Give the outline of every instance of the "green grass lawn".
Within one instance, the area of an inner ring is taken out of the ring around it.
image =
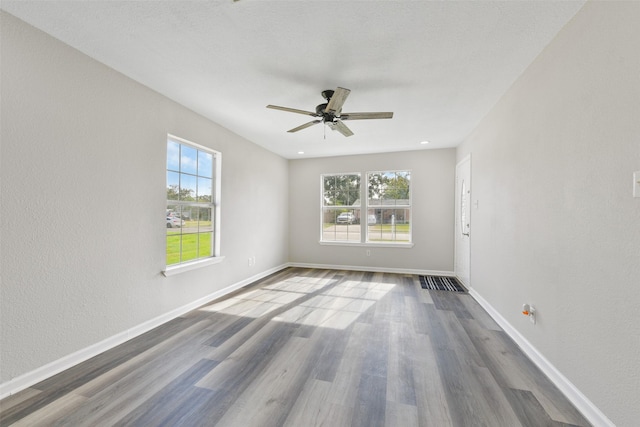
[[[167,229],[166,251],[167,257],[166,263],[169,265],[192,260],[199,258],[211,256],[211,233],[180,234],[180,230]]]
[[[376,224],[378,225],[374,225],[370,226],[369,230],[372,231],[392,232],[392,225],[390,224]],[[410,228],[410,224],[396,224],[395,227],[395,231],[399,233],[408,233]]]

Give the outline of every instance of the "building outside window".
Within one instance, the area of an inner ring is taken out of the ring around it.
[[[218,254],[216,234],[216,219],[219,203],[219,175],[220,153],[176,137],[170,135],[167,140],[166,211],[166,265],[171,266],[213,257]]]

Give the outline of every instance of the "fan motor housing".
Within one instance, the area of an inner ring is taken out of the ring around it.
[[[316,111],[317,115],[322,117],[323,118],[323,122],[331,122],[335,121],[336,117],[337,116],[333,113],[325,111],[328,104],[324,103],[325,104],[320,104],[316,107]]]
[[[319,115],[324,115],[326,107],[327,107],[328,103],[323,103],[325,104],[320,104],[316,106],[316,113]]]

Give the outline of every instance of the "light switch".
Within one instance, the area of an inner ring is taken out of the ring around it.
[[[634,172],[633,177],[634,186],[633,187],[633,197],[638,198],[640,198],[640,171],[636,171],[638,172]]]

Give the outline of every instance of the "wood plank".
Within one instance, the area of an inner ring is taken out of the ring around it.
[[[15,394],[11,395],[0,401],[0,414],[6,413],[11,409],[25,401],[34,397],[43,392],[32,388],[28,388]]]
[[[343,406],[335,403],[327,403],[330,395],[332,386],[331,382],[310,378],[305,384],[301,392],[290,411],[282,427],[298,427],[302,426],[315,427],[346,427],[351,425],[352,409]]]
[[[435,425],[439,427],[448,427],[454,425],[451,417],[449,406],[438,367],[437,360],[430,337],[428,336],[413,334],[413,339],[410,340],[412,350],[412,368],[416,399],[416,405],[418,409],[418,417],[420,424],[426,426],[431,425]]]
[[[482,327],[486,329],[498,331],[502,331],[502,329],[490,316],[469,294],[459,294],[458,299],[463,304],[467,311],[475,321],[479,323]]]
[[[309,354],[311,347],[306,339],[292,336],[272,361],[252,383],[251,387],[246,389],[235,401],[220,420],[219,425],[240,426],[281,426],[284,422],[296,399],[299,395],[307,379],[309,367],[313,360]],[[207,422],[215,421],[205,417],[198,421],[198,425],[214,425]]]
[[[54,425],[65,425],[60,421],[67,413],[72,412],[81,407],[88,399],[86,397],[70,392],[46,406],[32,413],[12,424],[15,427],[46,427]]]
[[[414,406],[416,406],[416,400],[411,348],[410,349],[411,330],[406,323],[392,322],[390,326],[390,335],[388,349],[387,380],[387,394],[386,399],[392,402]]]
[[[387,403],[385,414],[385,427],[395,427],[399,426],[406,427],[416,427],[420,426],[417,407],[413,405],[407,405],[400,403],[387,401]]]
[[[356,397],[361,375],[363,359],[363,348],[372,330],[371,325],[364,323],[356,322],[350,330],[348,341],[337,369],[335,378],[333,382],[328,402],[342,405],[351,408],[355,406]]]

